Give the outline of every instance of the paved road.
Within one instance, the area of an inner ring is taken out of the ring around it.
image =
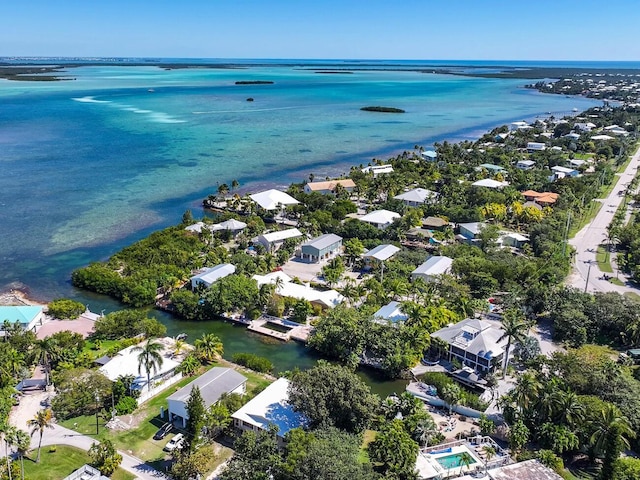
[[[567,280],[567,284],[583,290],[586,285],[589,292],[607,292],[614,291],[622,294],[628,292],[640,293],[640,291],[629,284],[622,286],[615,285],[608,281],[601,279],[603,275],[596,262],[596,252],[599,245],[607,243],[607,228],[623,199],[623,195],[618,195],[619,190],[625,190],[627,185],[635,176],[640,165],[640,147],[633,156],[625,171],[619,174],[619,179],[608,197],[602,201],[603,205],[593,221],[582,229],[569,243],[575,248],[576,252],[574,267],[572,273]],[[619,279],[625,281],[624,277],[620,275]],[[591,267],[589,273],[589,262],[592,262]]]
[[[96,440],[89,436],[80,434],[55,423],[52,429],[45,429],[42,440],[42,446],[55,445],[64,445],[73,446],[87,451]],[[10,424],[28,432],[27,420],[33,417],[38,410],[42,408],[39,403],[51,394],[39,391],[22,396],[19,406],[13,409],[10,415]],[[122,451],[118,451],[123,457],[121,468],[131,473],[141,480],[149,480],[168,479],[165,475],[146,464],[141,460]],[[32,448],[36,450],[39,440],[39,434],[35,433],[32,438]]]

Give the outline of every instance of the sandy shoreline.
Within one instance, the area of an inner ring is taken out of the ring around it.
[[[0,292],[0,305],[5,306],[20,306],[41,305],[45,305],[42,303],[31,299],[26,291],[14,288]]]

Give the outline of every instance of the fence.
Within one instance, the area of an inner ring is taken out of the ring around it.
[[[138,406],[142,405],[145,402],[167,388],[172,385],[180,381],[183,377],[182,373],[176,373],[175,375],[164,381],[150,390],[146,389],[143,390],[140,395],[137,399]]]

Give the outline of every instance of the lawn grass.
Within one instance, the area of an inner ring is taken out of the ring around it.
[[[119,342],[118,340],[100,340],[100,349],[95,349],[95,345],[94,341],[90,340],[86,340],[83,349],[83,353],[89,354],[92,358],[96,359],[106,354],[106,352]]]
[[[640,295],[634,292],[625,292],[624,295],[626,297],[637,302],[640,302]]]
[[[595,201],[595,200],[590,203],[585,216],[580,217],[577,222],[572,222],[569,232],[568,237],[573,238],[579,231],[593,220],[599,212],[603,205],[603,202]]]
[[[142,419],[137,428],[124,431],[116,431],[108,430],[105,426],[107,420],[100,417],[98,421],[99,432],[96,436],[96,415],[76,417],[59,422],[63,426],[94,438],[98,441],[108,439],[112,441],[117,449],[129,452],[159,469],[164,465],[166,456],[162,450],[172,435],[170,435],[159,441],[153,440],[153,435],[167,421],[159,417],[161,407],[167,408],[167,397],[174,393],[181,388],[195,380],[198,376],[192,376],[183,379],[165,390],[143,404],[133,415]],[[251,398],[275,380],[273,377],[251,371],[221,359],[213,365],[207,366],[201,373],[215,366],[234,368],[238,369],[247,379],[247,399]]]
[[[60,479],[64,478],[83,465],[91,462],[89,455],[84,450],[69,446],[57,445],[55,449],[48,447],[42,448],[40,463],[35,463],[35,459],[37,454],[36,450],[31,451],[31,456],[34,460],[25,459],[24,463],[25,471],[25,478],[31,480],[41,480]],[[114,480],[134,480],[136,477],[123,469],[119,468],[111,478]]]
[[[613,269],[610,262],[611,254],[608,252],[606,247],[600,244],[597,249],[596,258],[599,269],[603,272],[608,273],[613,273]]]
[[[358,458],[361,463],[367,463],[370,461],[368,452],[368,448],[369,444],[375,440],[377,433],[377,431],[367,429],[364,431],[363,438],[359,453]]]

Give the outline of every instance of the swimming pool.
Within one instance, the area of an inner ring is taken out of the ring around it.
[[[457,453],[441,457],[436,458],[436,460],[443,468],[447,469],[457,468],[466,464],[462,460],[463,455],[464,457],[464,452],[459,452],[461,453]],[[471,456],[471,462],[468,462],[470,466],[477,462]]]

